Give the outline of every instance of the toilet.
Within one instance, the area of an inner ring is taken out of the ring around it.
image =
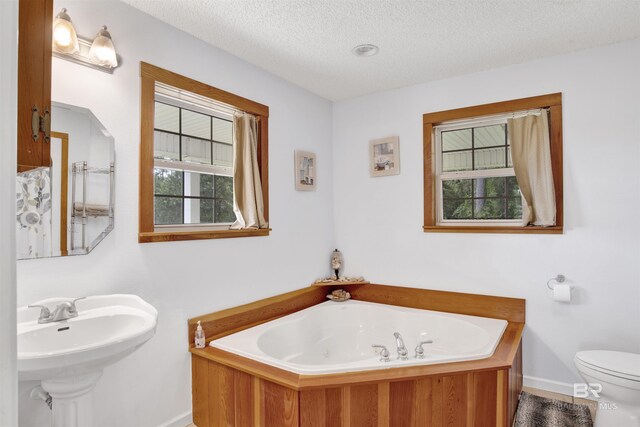
[[[579,352],[575,355],[574,363],[585,383],[592,384],[591,388],[599,395],[598,408],[594,422],[594,427],[640,427],[640,354],[613,351],[597,350]],[[590,392],[590,398],[597,397]],[[600,393],[598,383],[602,388]]]

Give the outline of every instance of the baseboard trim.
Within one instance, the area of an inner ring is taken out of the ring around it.
[[[158,427],[184,427],[189,426],[192,422],[192,411],[188,411],[183,413],[164,423],[159,425]]]
[[[523,378],[523,384],[524,386],[566,395],[573,396],[574,392],[573,384],[561,382],[540,378],[525,375]]]

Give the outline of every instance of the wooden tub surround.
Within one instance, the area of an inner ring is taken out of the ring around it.
[[[188,320],[192,367],[193,419],[197,427],[237,426],[242,427],[341,427],[506,426],[512,424],[522,383],[522,351],[521,338],[525,320],[525,300],[371,284],[343,286],[351,293],[353,299],[400,306],[508,320],[508,325],[493,355],[487,359],[449,363],[319,375],[300,375],[215,348],[195,349],[193,345],[196,322],[200,320],[207,337],[207,342],[278,318],[326,301],[325,295],[330,292],[332,286],[314,286]]]

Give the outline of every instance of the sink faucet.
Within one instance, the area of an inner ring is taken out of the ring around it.
[[[396,333],[395,331],[394,336],[396,338],[397,354],[398,354],[397,358],[401,360],[408,360],[408,351],[405,345],[401,335],[397,331]]]
[[[29,305],[28,308],[42,308],[37,323],[42,324],[67,320],[78,316],[78,311],[75,305],[76,301],[86,298],[87,297],[80,297],[70,301],[66,301],[56,306],[52,314],[49,308],[43,305]]]

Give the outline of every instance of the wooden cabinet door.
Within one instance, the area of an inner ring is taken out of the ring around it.
[[[34,138],[33,128],[34,108],[38,110],[38,115],[43,118],[51,109],[51,76],[53,0],[19,0],[19,27],[18,92],[18,139],[17,144],[18,172],[42,166],[50,166],[50,142],[41,130],[37,131]]]

